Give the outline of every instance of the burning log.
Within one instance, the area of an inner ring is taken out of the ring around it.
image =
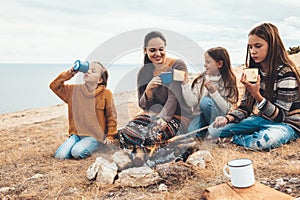
[[[134,149],[131,153],[133,164],[133,166],[138,167],[143,166],[141,165],[146,165],[150,167],[155,167],[156,165],[173,161],[186,161],[189,155],[193,153],[200,148],[198,148],[198,144],[195,140],[195,134],[200,131],[204,130],[208,128],[208,126],[201,128],[196,130],[182,135],[176,136],[164,142],[155,142],[153,146],[147,146]]]
[[[198,150],[198,143],[195,141],[191,142],[189,141],[191,140],[186,140],[190,142],[187,143],[176,144],[176,143],[169,144],[164,147],[159,148],[153,155],[153,156],[148,159],[145,164],[150,167],[153,167],[157,165],[157,164],[161,164],[173,161],[177,161],[181,160],[185,161],[190,154],[192,153],[196,150]]]
[[[194,138],[196,133],[206,129],[210,126],[206,126],[191,132],[182,135],[176,136],[168,140],[168,142],[166,146],[162,146],[156,145],[151,149],[151,152],[145,164],[150,167],[154,167],[158,164],[160,164],[173,161],[186,161],[189,155],[193,153],[197,150],[199,150],[198,145]]]

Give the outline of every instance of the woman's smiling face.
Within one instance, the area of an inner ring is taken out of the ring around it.
[[[162,64],[165,58],[166,53],[165,48],[165,44],[163,40],[161,38],[157,37],[158,38],[153,38],[150,40],[149,41],[147,46],[144,50],[146,54],[147,54],[150,61],[154,64]]]

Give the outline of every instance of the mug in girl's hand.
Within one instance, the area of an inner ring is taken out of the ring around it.
[[[258,70],[258,68],[244,68],[243,71],[244,74],[246,74],[247,81],[253,83],[257,82]]]
[[[76,60],[73,65],[74,72],[75,71],[79,71],[85,73],[89,70],[89,63],[88,61],[84,61]]]
[[[253,185],[254,185],[255,181],[253,168],[252,161],[252,160],[245,158],[239,158],[241,159],[230,160],[227,165],[224,166],[223,171],[225,176],[231,179],[231,182],[234,187],[241,188],[249,187]],[[227,173],[227,169],[229,169],[229,174]]]

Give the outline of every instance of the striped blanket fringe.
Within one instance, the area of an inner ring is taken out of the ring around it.
[[[165,144],[168,140],[176,135],[180,128],[181,123],[179,119],[173,118],[167,123],[167,127],[164,131],[160,131],[155,129],[157,117],[155,116],[151,116],[143,114],[144,115],[137,115],[135,118],[128,122],[126,126],[118,131],[121,148],[126,149],[134,149],[138,147],[144,148],[145,147],[150,147],[156,144]]]

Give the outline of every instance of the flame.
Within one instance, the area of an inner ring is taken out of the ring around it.
[[[157,147],[157,144],[153,144],[155,145],[151,148],[150,149],[150,153],[149,155],[151,158],[154,153]]]

